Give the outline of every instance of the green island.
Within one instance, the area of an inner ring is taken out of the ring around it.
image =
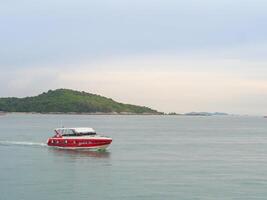
[[[55,90],[50,90],[41,94],[37,96],[28,97],[22,98],[10,97],[4,98],[0,98],[0,111],[5,112],[13,112],[46,113],[75,113],[98,114],[150,114],[157,115],[162,113],[155,110],[147,107],[121,103],[117,102],[110,98],[108,98],[98,95],[89,93],[82,91],[82,92],[69,89],[57,89]]]

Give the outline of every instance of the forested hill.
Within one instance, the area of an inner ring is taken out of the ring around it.
[[[157,111],[147,107],[128,104],[120,103],[108,98],[99,95],[67,89],[59,89],[55,90],[50,90],[41,94],[37,96],[21,98],[10,97],[6,98],[0,98],[0,111],[9,112],[27,112],[50,113],[99,113],[138,114],[162,114]]]

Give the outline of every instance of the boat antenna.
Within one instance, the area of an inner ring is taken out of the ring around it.
[[[64,128],[64,126],[62,120],[61,121],[61,126],[60,127]]]

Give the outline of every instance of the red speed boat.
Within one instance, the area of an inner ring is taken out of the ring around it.
[[[105,149],[111,144],[112,140],[113,139],[108,137],[97,135],[94,129],[90,128],[86,127],[88,128],[59,128],[55,129],[55,135],[47,140],[47,145],[52,147],[56,147],[70,149],[94,149],[98,150],[101,149]]]

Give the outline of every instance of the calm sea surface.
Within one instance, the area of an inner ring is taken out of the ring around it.
[[[256,117],[190,117],[168,116],[97,116],[75,115],[51,115],[9,114],[0,117],[0,200],[86,200],[90,199],[99,200],[188,200],[219,200],[238,199],[242,200],[267,199],[267,119]],[[113,142],[107,152],[90,152],[53,149],[45,146],[46,139],[53,134],[53,129],[63,125],[67,127],[92,126],[101,134],[113,137]]]

